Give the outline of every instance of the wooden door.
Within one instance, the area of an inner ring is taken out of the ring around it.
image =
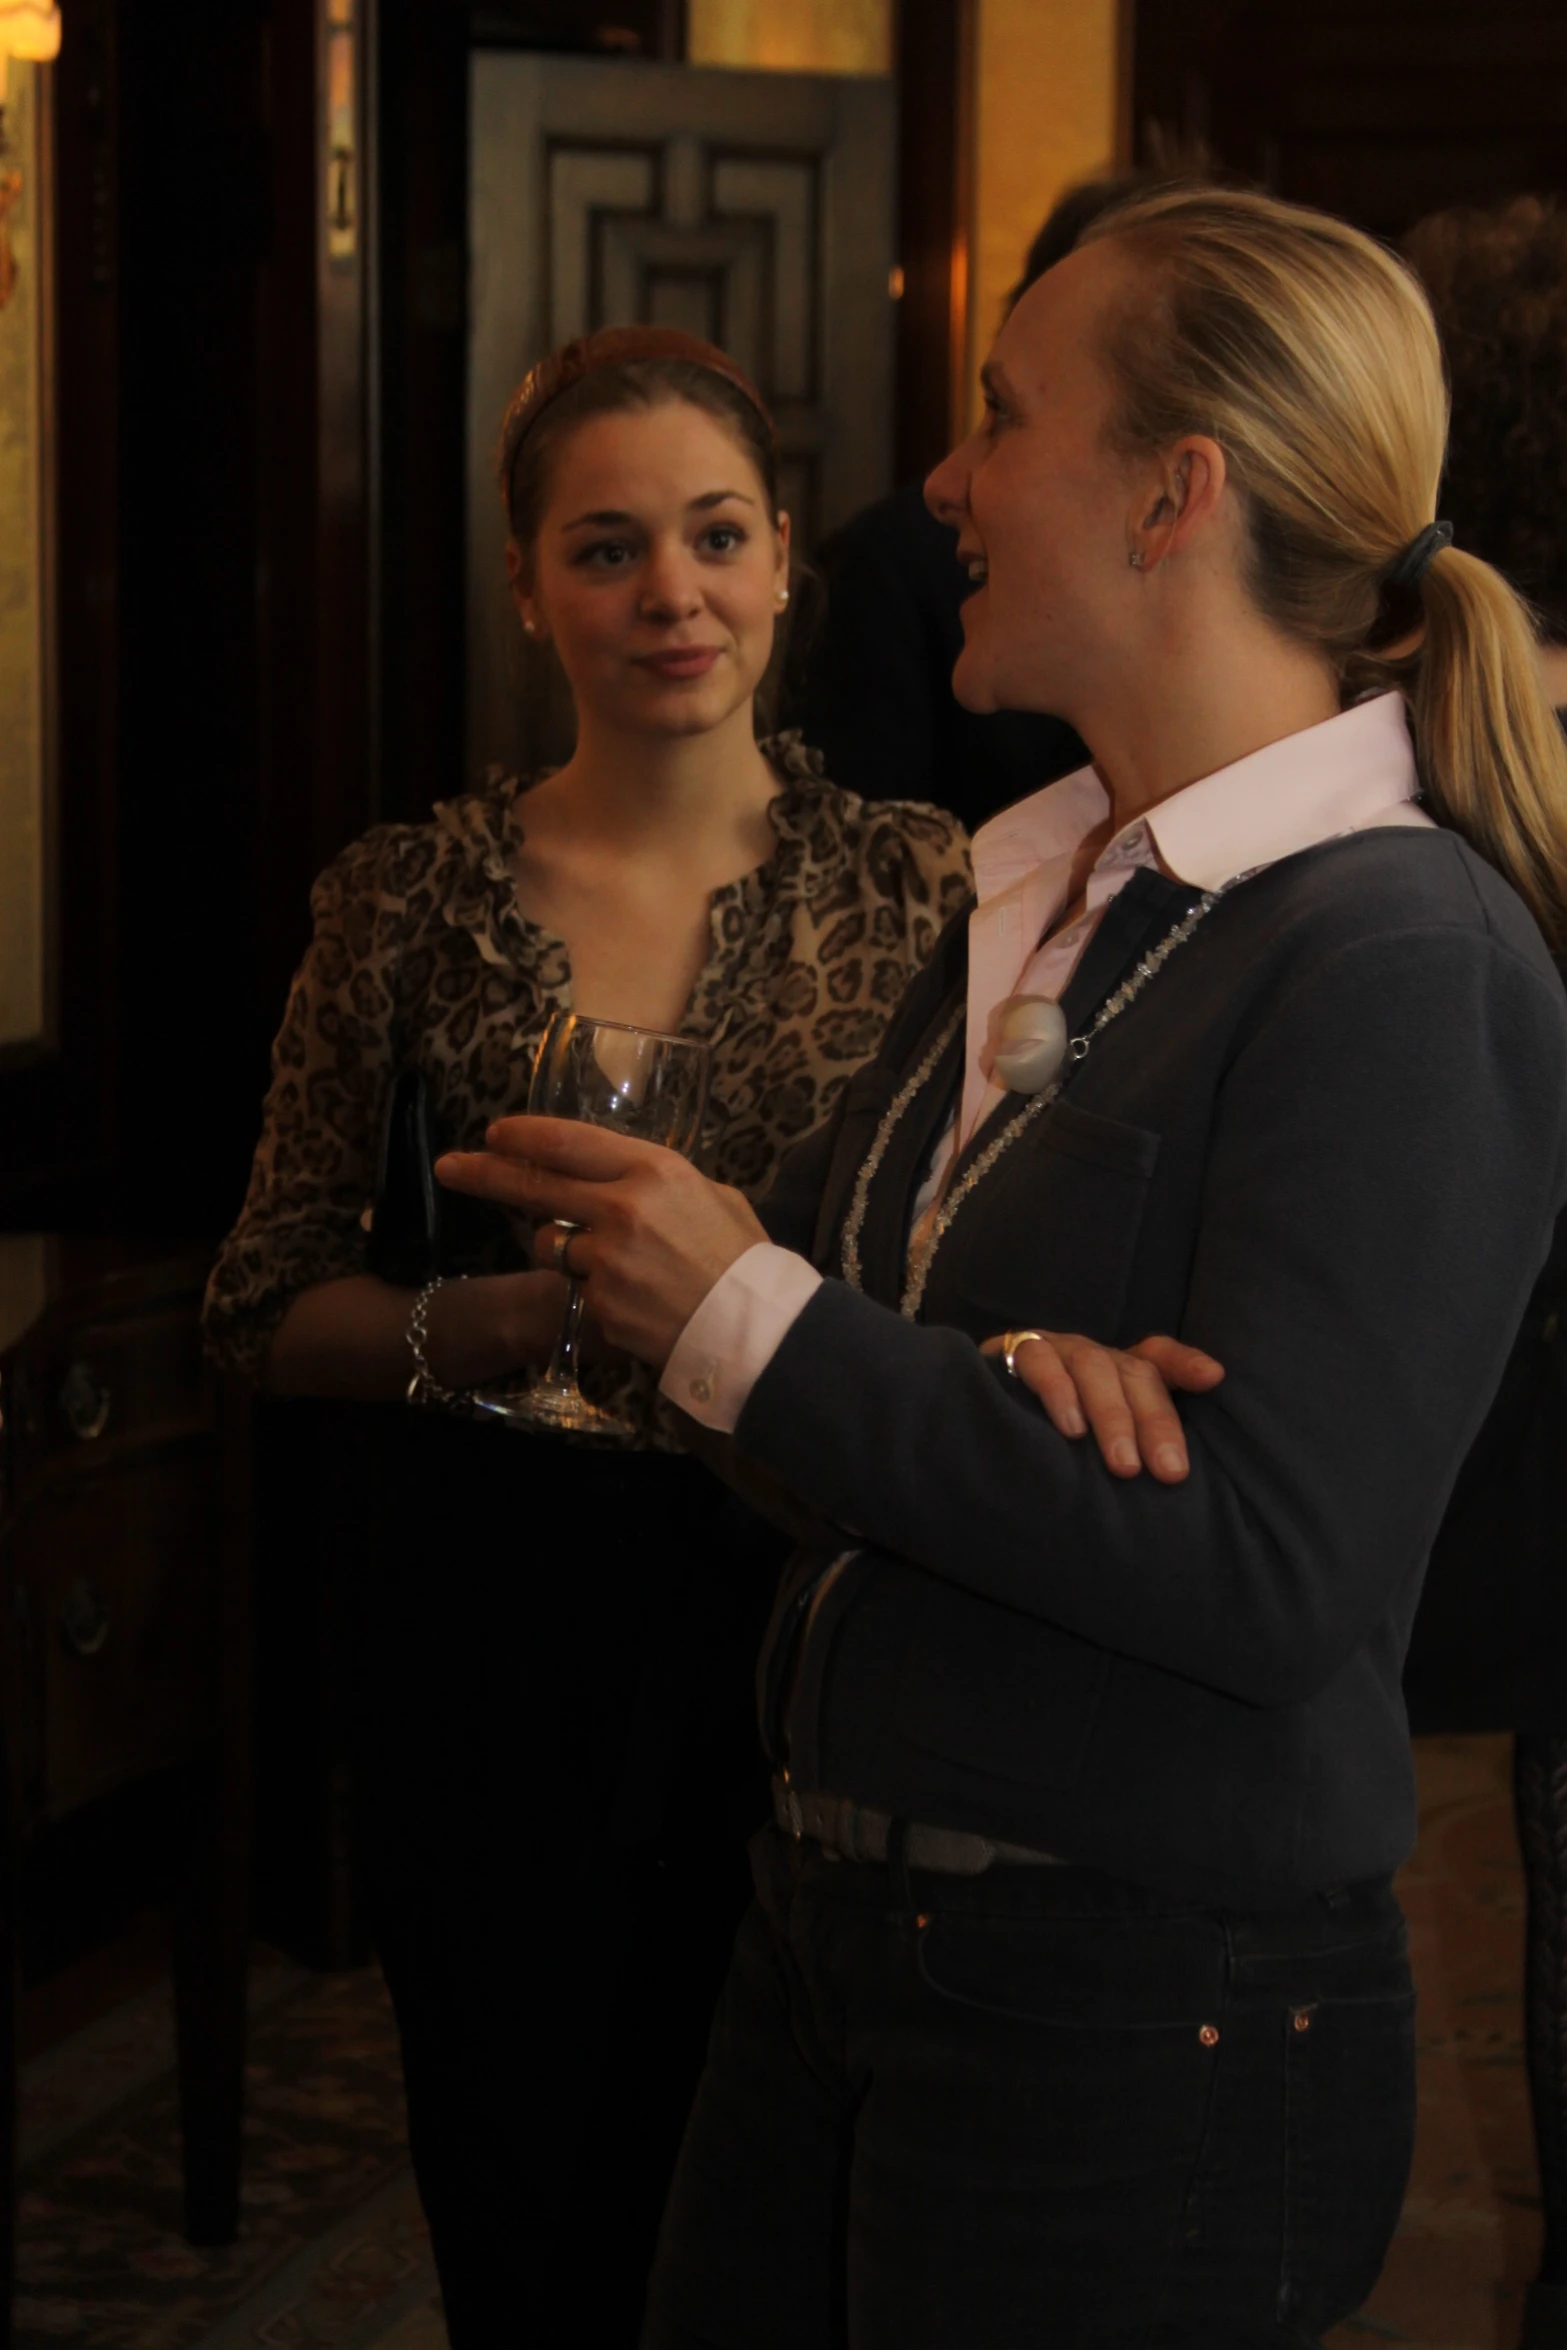
[[[471,259],[472,281],[468,440],[469,775],[492,760],[512,764],[519,740],[516,621],[504,584],[504,524],[492,468],[499,427],[510,393],[530,365],[556,344],[602,325],[654,322],[684,327],[724,346],[754,375],[774,409],[783,449],[783,495],[803,548],[892,485],[896,109],[890,80],[720,71],[479,50],[472,71]]]

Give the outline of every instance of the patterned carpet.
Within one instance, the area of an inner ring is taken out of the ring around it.
[[[313,1977],[263,1957],[254,1982],[243,2234],[236,2246],[198,2252],[179,2235],[179,2172],[168,1992],[133,2001],[26,2070],[16,2350],[446,2350],[429,2250],[408,2170],[392,2017],[376,1972]],[[1420,1992],[1420,2125],[1414,2177],[1386,2274],[1366,2309],[1330,2338],[1330,2350],[1513,2350],[1540,2233],[1521,2050],[1522,1893],[1511,1819],[1507,1741],[1457,1738],[1419,1742],[1423,1831],[1402,1883]]]
[[[1526,2284],[1536,2272],[1540,2235],[1536,2175],[1523,2060],[1522,1995],[1524,1900],[1511,1807],[1510,1741],[1501,1737],[1417,1740],[1421,1795],[1421,1839],[1398,1885],[1409,1922],[1419,2001],[1419,2122],[1414,2170],[1399,2230],[1380,2284],[1358,2318],[1329,2336],[1330,2350],[1369,2350],[1373,2343],[1412,2345],[1414,2350],[1515,2350]]]
[[[180,2178],[171,2005],[167,1988],[132,2002],[26,2070],[23,2081],[16,2350],[252,2350],[446,2350],[428,2244],[408,2167],[395,2030],[380,1978],[373,1970],[323,1977],[265,1962],[256,1971],[249,2056],[242,2230],[237,2244],[217,2250],[191,2248],[179,2232]]]

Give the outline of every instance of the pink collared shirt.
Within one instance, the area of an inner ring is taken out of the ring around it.
[[[977,904],[970,917],[965,1069],[961,1105],[937,1149],[915,1205],[915,1219],[939,1196],[956,1153],[1002,1096],[989,1077],[988,1037],[993,1010],[1013,994],[1060,997],[1111,900],[1141,867],[1153,867],[1208,890],[1322,842],[1365,829],[1431,823],[1415,804],[1419,787],[1403,699],[1392,691],[1281,740],[1182,789],[1117,832],[1088,874],[1085,913],[1053,937],[1044,936],[1066,900],[1073,858],[1081,842],[1108,812],[1108,797],[1093,767],[1078,770],[998,815],[977,832],[972,845]],[[733,1432],[753,1385],[823,1278],[801,1255],[759,1242],[728,1269],[689,1319],[663,1371],[661,1391],[690,1416],[719,1432]]]

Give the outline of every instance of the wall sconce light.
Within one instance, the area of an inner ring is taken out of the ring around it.
[[[49,0],[0,0],[0,312],[8,306],[16,286],[16,262],[9,229],[9,216],[19,203],[23,192],[23,173],[8,161],[9,151],[5,128],[8,62],[10,56],[29,63],[48,63],[58,56],[61,38],[61,10]]]
[[[0,111],[5,106],[7,57],[31,63],[49,63],[58,55],[61,41],[61,9],[51,0],[0,0]]]

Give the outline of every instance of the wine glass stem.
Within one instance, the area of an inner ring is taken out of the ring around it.
[[[575,1390],[579,1388],[578,1367],[579,1336],[585,1301],[580,1283],[572,1279],[566,1305],[546,1377],[550,1386]]]

